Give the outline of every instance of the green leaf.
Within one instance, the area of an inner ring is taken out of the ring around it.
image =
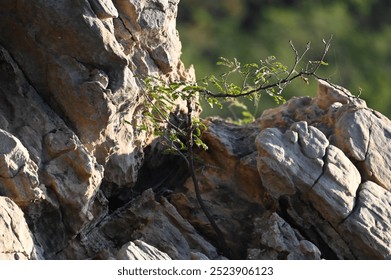
[[[309,79],[307,77],[301,76],[300,76],[303,81],[308,85],[309,85]]]
[[[148,126],[145,124],[141,124],[143,125],[140,125],[139,129],[140,127],[140,130],[144,131],[148,131]]]
[[[194,144],[198,147],[203,149],[206,150],[208,149],[208,147],[199,137],[195,137],[194,140]]]
[[[249,118],[253,119],[255,117],[248,111],[243,111],[242,114],[245,118]]]

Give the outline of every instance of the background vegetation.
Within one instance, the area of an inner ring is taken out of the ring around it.
[[[361,94],[369,106],[378,110],[389,117],[391,116],[391,81],[390,77],[391,71],[391,1],[386,0],[220,0],[181,0],[179,5],[178,26],[183,46],[183,60],[187,66],[194,64],[198,79],[210,74],[217,74],[222,71],[216,64],[218,57],[237,58],[244,63],[255,62],[272,55],[289,67],[293,64],[294,56],[289,45],[291,39],[298,50],[304,49],[308,41],[312,41],[312,48],[309,59],[315,59],[321,54],[323,46],[322,39],[327,39],[333,34],[332,46],[325,60],[329,63],[319,74],[337,84],[344,86],[354,94]],[[314,96],[316,92],[316,82],[312,82],[309,87],[300,81],[296,81],[285,90],[285,97],[304,95]],[[261,98],[261,108],[275,106],[274,101],[270,98]],[[227,110],[219,115],[231,116]],[[204,114],[211,114],[205,105]]]

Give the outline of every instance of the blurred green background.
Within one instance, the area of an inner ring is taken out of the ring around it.
[[[333,34],[332,46],[325,60],[330,64],[318,74],[348,89],[354,94],[366,100],[367,105],[391,117],[391,75],[391,0],[385,0],[220,0],[181,0],[179,5],[178,22],[177,22],[183,49],[182,59],[187,67],[194,65],[198,79],[210,74],[219,74],[223,69],[215,64],[219,57],[236,58],[245,63],[258,61],[272,55],[287,66],[292,66],[294,56],[288,40],[292,40],[297,50],[303,50],[309,40],[313,43],[309,59],[317,59],[323,48],[322,38],[327,39]],[[286,98],[303,95],[316,96],[316,81],[311,80],[309,87],[301,81],[294,82],[283,92]],[[265,96],[261,99],[261,109],[276,106],[272,99]],[[229,117],[229,112],[212,112],[204,105],[204,115],[215,114]]]

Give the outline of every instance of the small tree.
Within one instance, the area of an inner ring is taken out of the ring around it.
[[[282,95],[283,90],[294,80],[300,78],[308,85],[310,77],[326,80],[318,76],[317,72],[322,65],[327,65],[325,58],[330,47],[332,36],[328,41],[323,40],[324,47],[319,59],[314,61],[303,62],[312,44],[307,44],[303,52],[299,53],[291,41],[290,43],[294,56],[293,66],[289,68],[277,61],[275,57],[271,56],[257,63],[242,64],[236,59],[231,60],[221,57],[217,64],[224,67],[228,70],[217,77],[213,75],[208,76],[197,82],[175,81],[167,81],[160,77],[148,77],[143,80],[145,87],[144,105],[145,109],[143,116],[145,121],[139,128],[161,138],[164,145],[171,151],[178,155],[185,161],[193,181],[196,197],[200,206],[215,232],[217,236],[218,246],[226,257],[230,255],[224,236],[202,199],[198,179],[195,171],[194,148],[208,149],[207,145],[202,140],[202,133],[206,128],[196,112],[200,106],[199,102],[202,97],[211,107],[217,106],[222,107],[222,100],[232,104],[239,103],[238,98],[243,97],[253,101],[258,104],[262,93],[266,93],[278,103],[285,101]],[[255,118],[241,101],[239,104],[245,109],[243,115],[248,122]],[[185,112],[177,112],[178,103],[185,102]],[[240,83],[232,82],[239,77]],[[301,65],[305,66],[298,70]]]

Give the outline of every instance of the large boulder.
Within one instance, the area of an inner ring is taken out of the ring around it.
[[[203,201],[222,233],[217,234],[202,210],[185,162],[178,156],[165,154],[160,141],[142,130],[145,94],[144,77],[155,75],[169,81],[194,81],[194,71],[185,69],[180,59],[181,46],[176,28],[177,0],[18,0],[2,0],[0,7],[0,259],[219,259],[230,258],[245,259],[391,259],[391,223],[391,165],[391,121],[342,88],[321,80],[318,84],[318,97],[294,97],[284,105],[265,111],[255,123],[240,126],[215,118],[204,121],[207,128],[202,137],[209,148],[206,152],[195,150],[196,165],[195,170]],[[184,113],[179,102],[177,113]],[[223,234],[226,246],[220,239]]]
[[[68,244],[93,227],[107,215],[116,195],[123,189],[130,189],[134,186],[144,159],[144,149],[150,141],[149,136],[137,129],[142,120],[139,116],[143,110],[142,101],[145,93],[142,78],[151,75],[164,75],[170,79],[180,80],[193,79],[193,72],[186,70],[180,60],[181,46],[176,28],[177,1],[134,0],[130,1],[93,0],[87,1],[69,0],[1,1],[0,39],[0,194],[11,198],[26,214],[26,218],[37,243],[43,248],[45,258],[60,258]]]
[[[319,80],[318,96],[312,99],[306,98],[296,98],[288,101],[286,105],[266,111],[257,123],[263,128],[256,140],[258,152],[258,168],[263,185],[278,203],[280,211],[286,219],[293,222],[300,231],[319,247],[324,257],[348,259],[356,258],[361,259],[373,258],[386,259],[391,257],[390,240],[390,205],[389,184],[390,169],[387,159],[391,151],[390,136],[391,122],[380,113],[366,107],[365,102],[350,94],[347,90]]]

